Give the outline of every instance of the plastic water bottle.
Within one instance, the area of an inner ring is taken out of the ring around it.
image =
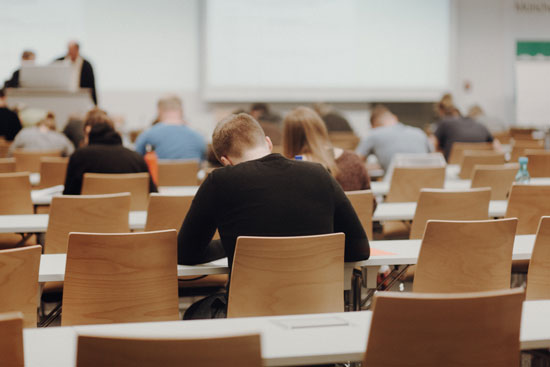
[[[529,183],[530,177],[529,173],[527,169],[528,159],[527,157],[520,157],[519,160],[520,167],[517,174],[516,173],[515,181],[516,183],[520,183],[525,184]]]

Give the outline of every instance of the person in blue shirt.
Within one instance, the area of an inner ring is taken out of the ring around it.
[[[159,159],[192,159],[203,160],[206,153],[206,145],[205,140],[202,135],[188,127],[183,120],[183,111],[181,101],[177,96],[160,99],[158,103],[158,121],[149,129],[140,134],[136,141],[135,146],[136,151],[143,155],[146,153],[147,145],[150,145],[155,151]]]

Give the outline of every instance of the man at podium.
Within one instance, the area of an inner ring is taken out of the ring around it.
[[[5,81],[4,88],[17,88],[21,85],[19,85],[20,73],[20,69],[17,69],[12,75],[12,76],[9,80]],[[21,59],[21,64],[34,64],[35,58],[35,54],[34,52],[29,50],[25,50],[22,54]]]
[[[94,75],[92,65],[80,55],[78,42],[74,41],[70,41],[68,44],[68,48],[67,55],[59,58],[56,60],[67,62],[71,67],[74,74],[74,80],[79,84],[75,87],[86,88],[90,88],[93,101],[97,106],[97,101]]]

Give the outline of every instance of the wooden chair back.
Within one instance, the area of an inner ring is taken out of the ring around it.
[[[45,245],[44,252],[48,254],[59,253],[67,253],[69,232],[109,233],[124,233],[130,231],[129,226],[130,196],[127,192],[119,194],[93,195],[75,195],[53,196],[50,209],[48,226],[45,237]]]
[[[62,306],[62,326],[75,325],[179,320],[178,301],[177,266],[177,236],[175,230],[163,231],[119,234],[69,233],[69,239]]]
[[[220,366],[237,367],[243,366],[258,367],[262,366],[260,334],[210,338],[184,339],[136,338],[124,338],[78,335],[77,358],[76,367],[116,366],[121,367],[136,367],[165,366],[169,367],[190,366],[216,367]]]
[[[64,185],[68,163],[69,157],[42,157],[40,161],[40,183],[39,188],[45,188],[50,187],[58,185]]]
[[[84,173],[81,195],[91,195],[106,194],[128,192],[131,194],[131,201],[130,210],[134,211],[143,210],[147,210],[147,206],[149,194],[149,173],[143,173],[115,174]]]
[[[444,184],[446,171],[445,167],[396,167],[393,172],[389,191],[385,201],[388,202],[416,202],[419,196],[420,190],[424,188],[443,188]]]
[[[530,234],[535,234],[541,217],[550,215],[550,185],[523,185],[514,183],[511,189],[505,216],[507,218],[518,218],[519,220],[517,231],[517,235]]]
[[[4,313],[0,314],[0,340],[3,340],[0,344],[0,365],[10,367],[24,367],[23,331],[23,315],[19,312],[14,312],[10,313]]]
[[[158,160],[158,186],[196,186],[198,183],[199,161],[195,160]]]
[[[33,151],[15,149],[12,156],[16,159],[16,171],[21,172],[28,171],[26,172],[36,173],[40,172],[40,161],[42,157],[61,157],[62,152],[58,150],[38,151]]]
[[[360,139],[354,132],[349,132],[329,132],[329,138],[333,146],[343,149],[352,150],[353,152],[359,143]]]
[[[543,142],[539,140],[524,140],[520,141],[515,141],[513,145],[512,144],[512,149],[510,155],[510,162],[514,163],[518,162],[519,157],[524,156],[527,150],[532,151],[544,151]]]
[[[550,299],[550,216],[545,216],[541,217],[536,237],[534,246],[529,264],[527,280],[526,299],[529,300]]]
[[[367,238],[371,240],[373,239],[373,226],[372,219],[374,207],[374,198],[371,190],[362,190],[358,191],[351,191],[345,192],[359,218],[360,221],[367,235]]]
[[[510,164],[498,165],[476,165],[473,170],[471,184],[471,188],[476,188],[489,187],[491,190],[491,200],[506,200],[508,196],[516,175],[520,165],[516,163],[508,163]]]
[[[493,151],[469,151],[467,150],[463,152],[463,158],[461,162],[461,166],[459,174],[459,179],[471,179],[472,173],[475,165],[492,165],[505,164],[506,162],[504,153],[497,152]]]
[[[498,139],[501,144],[510,144],[511,139],[512,137],[509,130],[505,131],[503,131],[495,133],[492,134],[494,138],[494,139]]]
[[[525,155],[528,159],[528,170],[531,177],[550,177],[550,151],[538,150],[533,150],[527,149],[525,151]]]
[[[24,319],[23,327],[36,327],[37,323],[38,291],[38,281],[41,252],[41,246],[36,245],[19,248],[0,250],[0,292],[3,296],[0,299],[0,312],[22,312]]]
[[[461,190],[447,190],[425,189],[421,190],[416,209],[411,226],[410,239],[422,239],[428,220],[486,220],[489,218],[490,188],[477,188],[479,189]]]
[[[9,150],[12,142],[11,141],[7,141],[3,139],[0,139],[0,158],[3,158],[8,157]]]
[[[257,237],[239,236],[237,241],[232,270],[228,306],[228,317],[241,317],[333,312],[344,312],[343,296],[344,256],[345,236],[342,232],[322,235],[291,237]]]
[[[493,150],[493,143],[474,143],[458,142],[453,143],[449,156],[448,164],[461,164],[463,157],[463,152],[466,150]]]
[[[364,362],[364,366],[416,366],[429,367],[452,366],[514,367],[520,365],[520,333],[521,317],[524,294],[520,288],[510,290],[478,293],[446,294],[426,294],[387,292],[377,292],[374,299],[374,307]]]
[[[511,127],[510,130],[510,135],[516,140],[532,140],[533,138],[532,133],[537,130],[535,128],[519,127]]]
[[[170,196],[153,193],[150,194],[147,214],[147,218],[145,226],[145,231],[151,231],[171,229],[175,229],[179,231],[193,200],[194,196]]]
[[[15,165],[15,158],[0,158],[0,173],[11,173],[16,172]]]
[[[34,208],[31,196],[31,186],[28,172],[18,172],[14,173],[0,173],[0,215],[30,214],[34,214]]]
[[[513,247],[518,219],[508,219],[477,221],[428,221],[422,242],[415,273],[413,292],[432,293],[447,293],[476,292],[506,289],[510,288],[512,257]]]

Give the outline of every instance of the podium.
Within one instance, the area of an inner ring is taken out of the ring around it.
[[[6,99],[8,107],[21,109],[28,108],[35,108],[53,112],[56,118],[56,123],[58,130],[62,130],[68,121],[70,115],[76,115],[84,117],[85,113],[95,106],[91,97],[90,89],[83,88],[72,91],[48,89],[22,88],[8,88],[6,91]]]

